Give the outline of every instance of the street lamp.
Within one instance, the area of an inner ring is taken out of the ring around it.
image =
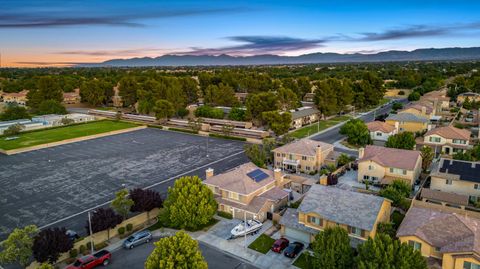
[[[209,136],[206,136],[207,141],[206,146],[206,156],[208,159],[209,155],[208,153],[209,141]]]
[[[90,241],[91,253],[93,256],[94,248],[93,239],[93,235],[91,221],[91,211],[88,211],[89,230],[90,234]],[[93,213],[96,213],[96,211],[93,211]]]

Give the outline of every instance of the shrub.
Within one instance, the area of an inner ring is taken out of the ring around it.
[[[198,134],[198,131],[188,130],[189,129],[173,128],[168,128],[168,130],[181,132],[194,134]]]
[[[301,200],[297,200],[299,201],[294,202],[289,205],[290,208],[298,208],[301,203]]]
[[[15,124],[10,126],[2,133],[6,136],[18,135],[21,131],[25,128],[24,125],[19,124]]]
[[[96,244],[95,243],[94,248],[96,251],[104,248],[109,245],[108,244],[107,242],[102,242],[98,244]]]
[[[228,219],[233,219],[233,218],[232,214],[231,214],[227,212],[222,211],[218,211],[217,214],[218,216]]]
[[[223,135],[211,133],[208,135],[211,137],[226,139],[242,141],[246,141],[247,139],[242,137],[238,137]]]
[[[69,251],[70,258],[76,258],[78,255],[78,250],[74,248]]]
[[[129,232],[133,230],[133,224],[130,223],[126,225],[126,230]]]
[[[91,242],[87,242],[86,246],[87,250],[90,250],[91,248]],[[95,245],[94,246],[95,248]]]
[[[79,252],[83,255],[89,254],[88,253],[88,247],[87,249],[86,245],[81,245],[79,248]]]
[[[125,227],[119,227],[121,228],[117,228],[119,229],[117,230],[120,235],[124,235],[125,233]]]
[[[224,117],[224,113],[222,109],[214,108],[206,105],[198,107],[195,111],[195,116],[197,117],[214,118],[219,119],[223,119]]]
[[[398,92],[398,95],[405,95],[405,91],[401,90]]]

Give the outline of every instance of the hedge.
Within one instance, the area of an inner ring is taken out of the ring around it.
[[[210,132],[209,136],[212,137],[224,139],[227,139],[241,141],[247,141],[247,139],[242,137],[237,137],[224,135],[211,133]]]
[[[217,211],[217,215],[224,218],[229,219],[233,219],[233,218],[232,214],[228,213],[229,212]]]
[[[188,130],[188,129],[172,128],[168,128],[168,130],[181,132],[193,134],[198,134],[198,131]]]

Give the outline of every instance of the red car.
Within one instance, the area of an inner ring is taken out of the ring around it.
[[[277,240],[276,240],[273,245],[271,249],[271,250],[275,252],[280,253],[289,245],[289,240],[285,238],[281,238]]]
[[[106,250],[102,250],[92,255],[88,255],[77,259],[73,264],[67,267],[67,269],[91,269],[101,265],[105,266],[109,264],[111,257],[111,253]]]

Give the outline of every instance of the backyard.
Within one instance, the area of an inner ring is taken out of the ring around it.
[[[302,138],[316,133],[326,129],[342,122],[346,121],[351,118],[350,117],[345,115],[343,116],[338,116],[331,119],[318,122],[301,128],[291,133],[292,136],[296,138]]]
[[[126,122],[106,120],[101,121],[98,121],[55,128],[29,132],[19,134],[17,139],[11,140],[5,140],[5,138],[0,138],[0,148],[4,150],[9,150],[32,146],[49,143],[80,137],[124,129],[131,128],[139,126],[136,124]]]

